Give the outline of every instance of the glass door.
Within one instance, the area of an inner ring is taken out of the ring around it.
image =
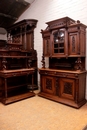
[[[52,48],[53,52],[53,56],[59,56],[57,55],[61,56],[64,56],[65,54],[65,35],[66,37],[65,30],[63,29],[59,29],[54,31],[53,32],[53,50]]]

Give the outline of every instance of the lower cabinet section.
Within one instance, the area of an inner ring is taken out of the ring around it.
[[[26,69],[12,70],[12,71],[10,70],[0,71],[0,81],[1,97],[1,101],[3,104],[7,104],[20,100],[34,96],[35,96],[35,93],[33,92],[34,80],[34,69],[32,68],[30,69]]]
[[[41,90],[39,94],[38,95],[43,97],[46,98],[68,105],[76,108],[79,108],[86,103],[85,96],[86,79],[86,72],[84,71],[85,72],[73,71],[56,70],[46,69],[39,69],[40,76],[40,80]]]

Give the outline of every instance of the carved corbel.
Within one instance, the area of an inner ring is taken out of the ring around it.
[[[44,53],[42,56],[42,62],[41,60],[42,64],[42,68],[45,68],[45,62]]]
[[[6,58],[3,58],[2,63],[2,69],[5,70],[7,69],[7,62]]]
[[[77,58],[77,61],[76,59],[74,69],[77,70],[83,70],[83,68],[81,58]]]
[[[27,62],[27,67],[30,68],[31,68],[32,62],[31,58],[30,60],[29,58]]]

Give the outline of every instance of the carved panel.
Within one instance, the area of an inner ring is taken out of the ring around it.
[[[75,37],[73,35],[72,40],[72,52],[75,52]]]
[[[52,90],[52,80],[48,78],[46,78],[46,88]]]
[[[65,26],[66,27],[69,25],[71,25],[75,23],[76,22],[72,19],[68,17],[64,17],[64,18],[59,19],[49,22],[45,23],[48,24],[49,29],[50,29],[60,28],[61,26],[61,28]]]
[[[49,56],[51,52],[50,51],[50,39],[49,38],[45,38],[44,41],[44,55]]]
[[[75,32],[77,33],[69,33],[69,54],[74,55],[80,54],[80,50],[79,41],[79,33]]]
[[[68,94],[72,94],[72,83],[68,82],[65,82],[64,85],[64,93]]]
[[[50,28],[61,27],[66,25],[66,21],[60,21],[62,22],[55,23],[51,25],[50,24]]]
[[[48,54],[49,54],[49,40],[47,38],[46,43],[46,48],[44,49],[46,49],[45,53]]]
[[[55,77],[49,76],[45,71],[44,75],[45,74],[44,76],[42,73],[42,82],[41,87],[42,85],[42,91],[47,93],[50,94],[55,95],[56,93],[56,86]],[[46,76],[47,74],[48,76]]]

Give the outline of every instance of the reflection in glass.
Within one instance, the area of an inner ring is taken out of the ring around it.
[[[58,43],[58,39],[55,39],[55,42]]]
[[[59,31],[61,30],[57,31],[54,33],[54,42],[57,43],[62,40],[64,40],[64,31]]]
[[[60,36],[61,38],[64,37],[64,32],[60,32]]]

